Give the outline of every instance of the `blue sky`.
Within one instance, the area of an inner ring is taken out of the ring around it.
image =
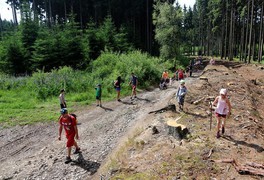
[[[0,0],[0,10],[1,18],[3,19],[12,20],[12,11],[10,7],[10,6],[5,3],[6,0]],[[181,6],[182,8],[184,5],[184,3],[187,7],[191,6],[192,8],[196,0],[176,0]],[[18,15],[18,20],[19,18],[19,13]]]

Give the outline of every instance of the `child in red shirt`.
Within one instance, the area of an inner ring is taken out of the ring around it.
[[[59,135],[58,139],[61,140],[61,135],[63,127],[64,127],[65,132],[67,140],[66,146],[68,150],[67,153],[67,155],[65,163],[68,163],[72,161],[70,156],[71,154],[72,145],[76,147],[74,154],[80,153],[80,149],[77,143],[74,139],[76,136],[76,139],[79,139],[78,131],[77,127],[76,118],[73,116],[68,114],[68,112],[66,108],[62,108],[61,111],[61,116],[59,120],[60,127],[59,128]]]

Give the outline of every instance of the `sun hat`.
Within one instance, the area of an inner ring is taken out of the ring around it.
[[[181,84],[185,84],[185,80],[181,80],[180,83]]]
[[[60,114],[65,114],[69,111],[65,108],[62,108],[60,112],[62,113]]]
[[[227,94],[227,90],[225,89],[221,89],[220,92],[220,94],[225,95]]]

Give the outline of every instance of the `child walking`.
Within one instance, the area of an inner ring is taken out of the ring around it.
[[[59,125],[60,123],[59,130],[59,135],[58,140],[61,140],[61,135],[63,127],[64,127],[65,132],[67,140],[66,146],[67,148],[67,155],[65,163],[68,163],[72,161],[71,156],[71,150],[73,145],[76,148],[74,154],[80,153],[80,148],[74,138],[79,139],[78,131],[77,127],[76,118],[73,116],[68,114],[68,112],[66,108],[62,108],[61,111],[61,116],[59,120]]]
[[[102,107],[101,100],[102,89],[101,88],[101,84],[98,84],[96,88],[95,87],[96,93],[96,102],[97,106],[98,106]]]
[[[64,108],[68,107],[66,105],[65,95],[65,91],[63,88],[60,92],[59,98],[60,100],[60,105],[61,109]]]
[[[133,94],[135,99],[136,98],[137,98],[136,94],[136,90],[138,83],[138,78],[133,74],[135,73],[131,73],[131,76],[129,84],[130,85],[132,86],[132,91],[130,99],[133,99]]]
[[[222,124],[222,134],[226,133],[225,132],[225,124],[227,116],[229,116],[231,112],[231,105],[229,99],[227,97],[227,90],[225,89],[221,89],[220,91],[220,95],[216,97],[213,103],[213,106],[217,105],[216,106],[215,113],[217,120],[217,132],[216,137],[219,138],[220,138],[220,130]]]
[[[177,101],[178,99],[179,108],[182,112],[183,111],[184,101],[185,96],[187,92],[187,89],[185,85],[185,81],[183,80],[181,80],[180,83],[180,85],[177,91],[176,95]]]
[[[120,102],[122,100],[120,98],[121,84],[123,81],[121,78],[121,76],[118,76],[115,82],[114,81],[114,86],[116,90],[117,94],[116,100]]]

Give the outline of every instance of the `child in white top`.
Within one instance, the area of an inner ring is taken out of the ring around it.
[[[219,138],[220,136],[220,129],[222,123],[222,134],[224,134],[225,130],[225,123],[227,116],[229,116],[231,112],[231,105],[229,99],[227,97],[227,90],[225,89],[221,89],[220,92],[220,96],[217,96],[214,101],[213,104],[213,106],[217,105],[216,106],[215,112],[217,120],[217,133],[216,137]],[[221,123],[221,118],[223,118],[222,122]]]

